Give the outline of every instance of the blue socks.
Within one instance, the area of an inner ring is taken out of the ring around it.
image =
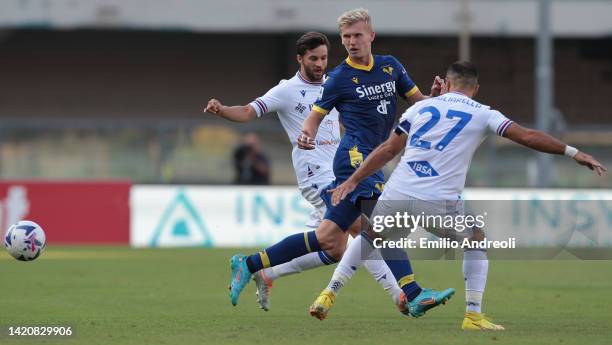
[[[407,254],[404,250],[395,248],[384,248],[380,250],[383,258],[396,279],[400,287],[406,295],[407,299],[411,301],[419,295],[422,290],[415,280],[413,271]]]
[[[404,250],[395,248],[381,248],[380,251],[382,256],[398,283],[398,284],[405,294],[408,300],[411,301],[419,295],[422,290],[415,280],[414,275],[408,255]],[[362,232],[360,235],[372,245],[372,240],[366,232]]]
[[[264,268],[275,266],[290,261],[295,258],[302,256],[311,252],[321,252],[321,248],[314,231],[310,231],[289,236],[277,243],[256,254],[251,255],[247,257],[246,262],[250,272],[254,273]],[[321,257],[322,262],[325,262]]]

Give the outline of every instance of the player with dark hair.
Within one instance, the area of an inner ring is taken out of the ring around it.
[[[299,135],[303,122],[319,94],[327,64],[329,41],[324,34],[316,32],[307,32],[296,41],[296,59],[301,67],[294,77],[288,80],[283,80],[264,95],[245,106],[225,106],[215,99],[210,100],[205,110],[232,121],[245,122],[271,112],[277,112],[281,123],[293,145],[292,158],[299,189],[302,195],[314,208],[305,226],[316,229],[326,211],[326,206],[320,195],[321,189],[331,183],[334,179],[331,163],[340,141],[338,115],[335,111],[320,124],[318,134],[316,138],[318,145],[316,150],[306,151],[298,149],[295,140]],[[275,279],[325,265],[334,264],[342,255],[346,247],[347,235],[335,237],[335,245],[327,250],[314,251],[296,256],[290,261],[258,271],[253,276],[257,286],[257,294],[260,307],[265,310],[269,309],[271,288]],[[391,296],[396,305],[403,307],[403,295],[387,266],[382,260],[375,260],[364,265],[374,278]],[[354,236],[359,234],[358,228],[354,228],[352,232]],[[304,234],[295,235],[304,239]],[[231,301],[236,305],[237,297]]]
[[[346,131],[332,160],[335,181],[322,191],[321,196],[326,202],[327,209],[323,221],[315,231],[290,236],[258,253],[247,256],[235,255],[231,260],[232,277],[230,295],[234,303],[248,282],[247,278],[265,268],[281,264],[310,252],[334,250],[345,233],[351,229],[360,227],[361,210],[360,205],[363,200],[375,200],[381,193],[384,183],[383,172],[378,172],[362,183],[360,189],[340,205],[331,206],[326,189],[344,181],[359,166],[371,151],[388,137],[395,119],[396,94],[413,103],[426,98],[411,80],[402,65],[393,56],[372,56],[371,44],[375,36],[368,10],[357,9],[344,13],[338,20],[342,43],[349,55],[346,60],[333,70],[320,90],[321,96],[306,119],[297,143],[300,148],[313,151],[319,146],[317,138],[320,126],[333,109],[337,109]],[[400,309],[403,313],[419,314],[446,301],[455,291],[451,289],[441,292],[420,288],[414,279],[407,257],[402,261],[386,261],[403,291],[405,297]],[[311,309],[311,313],[321,319],[325,318],[326,310],[322,307]],[[440,87],[440,80],[436,79],[432,91]],[[366,260],[370,262],[382,260]]]
[[[470,62],[457,62],[448,67],[442,96],[421,101],[406,110],[392,136],[370,154],[361,166],[345,181],[333,191],[332,204],[339,205],[346,201],[359,186],[403,150],[404,154],[391,176],[373,211],[373,217],[391,215],[401,212],[408,212],[412,214],[426,214],[463,215],[464,211],[461,196],[472,157],[485,135],[493,133],[540,152],[566,155],[600,175],[607,169],[591,156],[565,144],[543,132],[525,128],[508,119],[500,112],[473,100],[479,89],[477,68]],[[493,323],[484,317],[481,311],[482,299],[487,279],[488,263],[486,251],[482,249],[465,248],[463,266],[466,295],[466,311],[462,325],[463,330],[504,330],[502,326]],[[350,245],[335,271],[326,291],[337,294],[340,287],[347,282],[361,263],[361,257],[374,250],[371,239],[376,233],[370,232],[357,237]],[[481,241],[485,238],[482,229],[470,228],[464,231],[442,228],[436,225],[425,229],[435,235],[457,241]]]

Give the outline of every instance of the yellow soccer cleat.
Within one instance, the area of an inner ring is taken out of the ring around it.
[[[480,313],[472,312],[466,312],[462,325],[462,330],[483,331],[497,331],[506,330],[503,326],[492,323],[489,319],[486,318],[484,314]]]
[[[309,310],[310,315],[320,320],[324,320],[326,318],[327,314],[335,302],[336,294],[332,291],[326,288],[321,293],[310,307]]]

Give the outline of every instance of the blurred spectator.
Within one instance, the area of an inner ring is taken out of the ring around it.
[[[243,139],[241,144],[235,149],[233,155],[236,174],[235,183],[243,185],[268,185],[270,182],[270,165],[268,159],[261,149],[261,143],[259,137],[254,133],[248,133]]]

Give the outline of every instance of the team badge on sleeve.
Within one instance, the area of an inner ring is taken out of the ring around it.
[[[389,66],[385,66],[382,68],[383,72],[384,72],[392,76],[393,68],[394,67],[387,65]]]

